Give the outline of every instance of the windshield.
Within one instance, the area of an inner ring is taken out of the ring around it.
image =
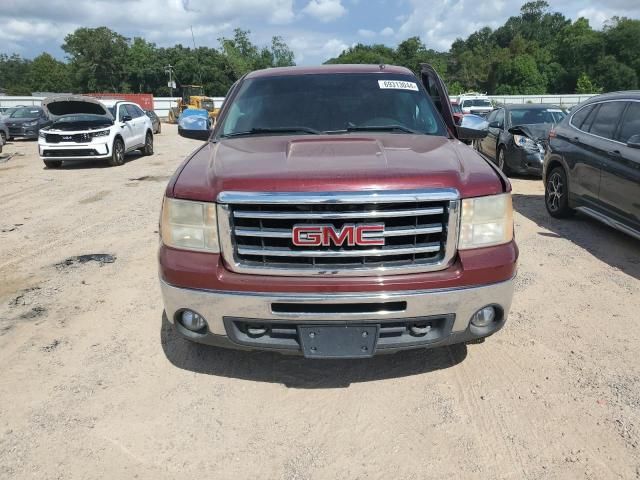
[[[12,118],[35,118],[41,115],[41,110],[32,108],[20,108],[12,113],[10,116]]]
[[[454,113],[462,113],[462,110],[460,105],[458,104],[451,104],[453,114]]]
[[[509,116],[511,125],[543,124],[543,123],[556,124],[560,122],[566,115],[561,109],[557,108],[542,109],[540,108],[532,109],[534,108],[523,108],[519,109],[514,109],[509,111]]]
[[[463,109],[464,108],[475,107],[479,107],[492,108],[492,105],[490,101],[486,99],[471,99],[469,100],[464,100],[462,104]]]
[[[316,74],[264,77],[245,80],[223,121],[221,131],[223,136],[247,133],[261,134],[272,133],[302,134],[315,133],[343,133],[350,130],[371,130],[415,133],[445,136],[446,130],[430,99],[417,83],[415,77],[407,75],[341,74]]]

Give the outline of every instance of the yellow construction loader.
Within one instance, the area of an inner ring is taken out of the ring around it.
[[[204,95],[204,90],[202,85],[182,85],[182,98],[178,100],[177,107],[172,107],[169,112],[169,123],[177,123],[177,120],[181,113],[186,109],[203,109],[208,111],[213,123],[219,113],[220,109],[215,107],[213,99]]]

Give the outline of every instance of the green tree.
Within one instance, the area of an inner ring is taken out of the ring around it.
[[[126,65],[128,49],[128,39],[106,27],[80,28],[65,37],[62,49],[68,54],[73,74],[72,80],[81,92],[120,92],[130,90],[127,81]]]
[[[622,63],[617,61],[615,57],[611,55],[607,55],[598,62],[593,69],[594,78],[597,84],[602,85],[605,91],[609,91],[630,90],[638,88],[638,77],[634,69]]]
[[[519,94],[523,95],[532,94],[543,94],[547,92],[547,80],[545,76],[539,72],[534,58],[528,54],[522,54],[514,57],[508,61],[499,65],[497,73],[498,86],[496,90],[497,94]]]
[[[583,94],[600,93],[602,90],[602,88],[596,86],[596,85],[589,77],[586,73],[582,73],[578,78],[575,93],[579,94]]]
[[[7,95],[29,95],[31,92],[31,86],[29,79],[31,68],[31,62],[16,54],[9,56],[5,54],[0,54],[0,87],[6,90]]]

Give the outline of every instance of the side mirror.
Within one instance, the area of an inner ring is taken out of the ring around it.
[[[631,148],[640,149],[640,134],[638,134],[631,136],[627,141],[627,146]]]
[[[122,121],[126,123],[127,122],[131,121],[132,119],[133,118],[129,115],[124,115],[122,119]]]
[[[502,124],[501,123],[497,121],[494,121],[489,124],[489,128],[495,128],[500,129],[502,128]]]
[[[178,127],[178,134],[183,137],[191,139],[207,141],[209,137],[211,132],[209,130],[195,129],[185,129]]]
[[[489,125],[484,118],[476,115],[465,115],[458,126],[456,127],[458,135],[457,134],[459,140],[478,140],[487,137]]]

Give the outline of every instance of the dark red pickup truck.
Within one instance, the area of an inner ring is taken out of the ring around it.
[[[486,124],[477,129],[455,124],[446,88],[434,69],[424,64],[419,78],[406,68],[381,65],[336,65],[313,68],[278,68],[248,73],[231,88],[213,132],[181,130],[181,135],[208,140],[181,164],[167,187],[161,217],[160,278],[167,318],[184,338],[211,345],[299,353],[312,358],[354,358],[411,348],[432,347],[474,340],[491,335],[504,325],[512,300],[518,250],[514,241],[510,183],[498,170],[461,141],[486,136]]]

